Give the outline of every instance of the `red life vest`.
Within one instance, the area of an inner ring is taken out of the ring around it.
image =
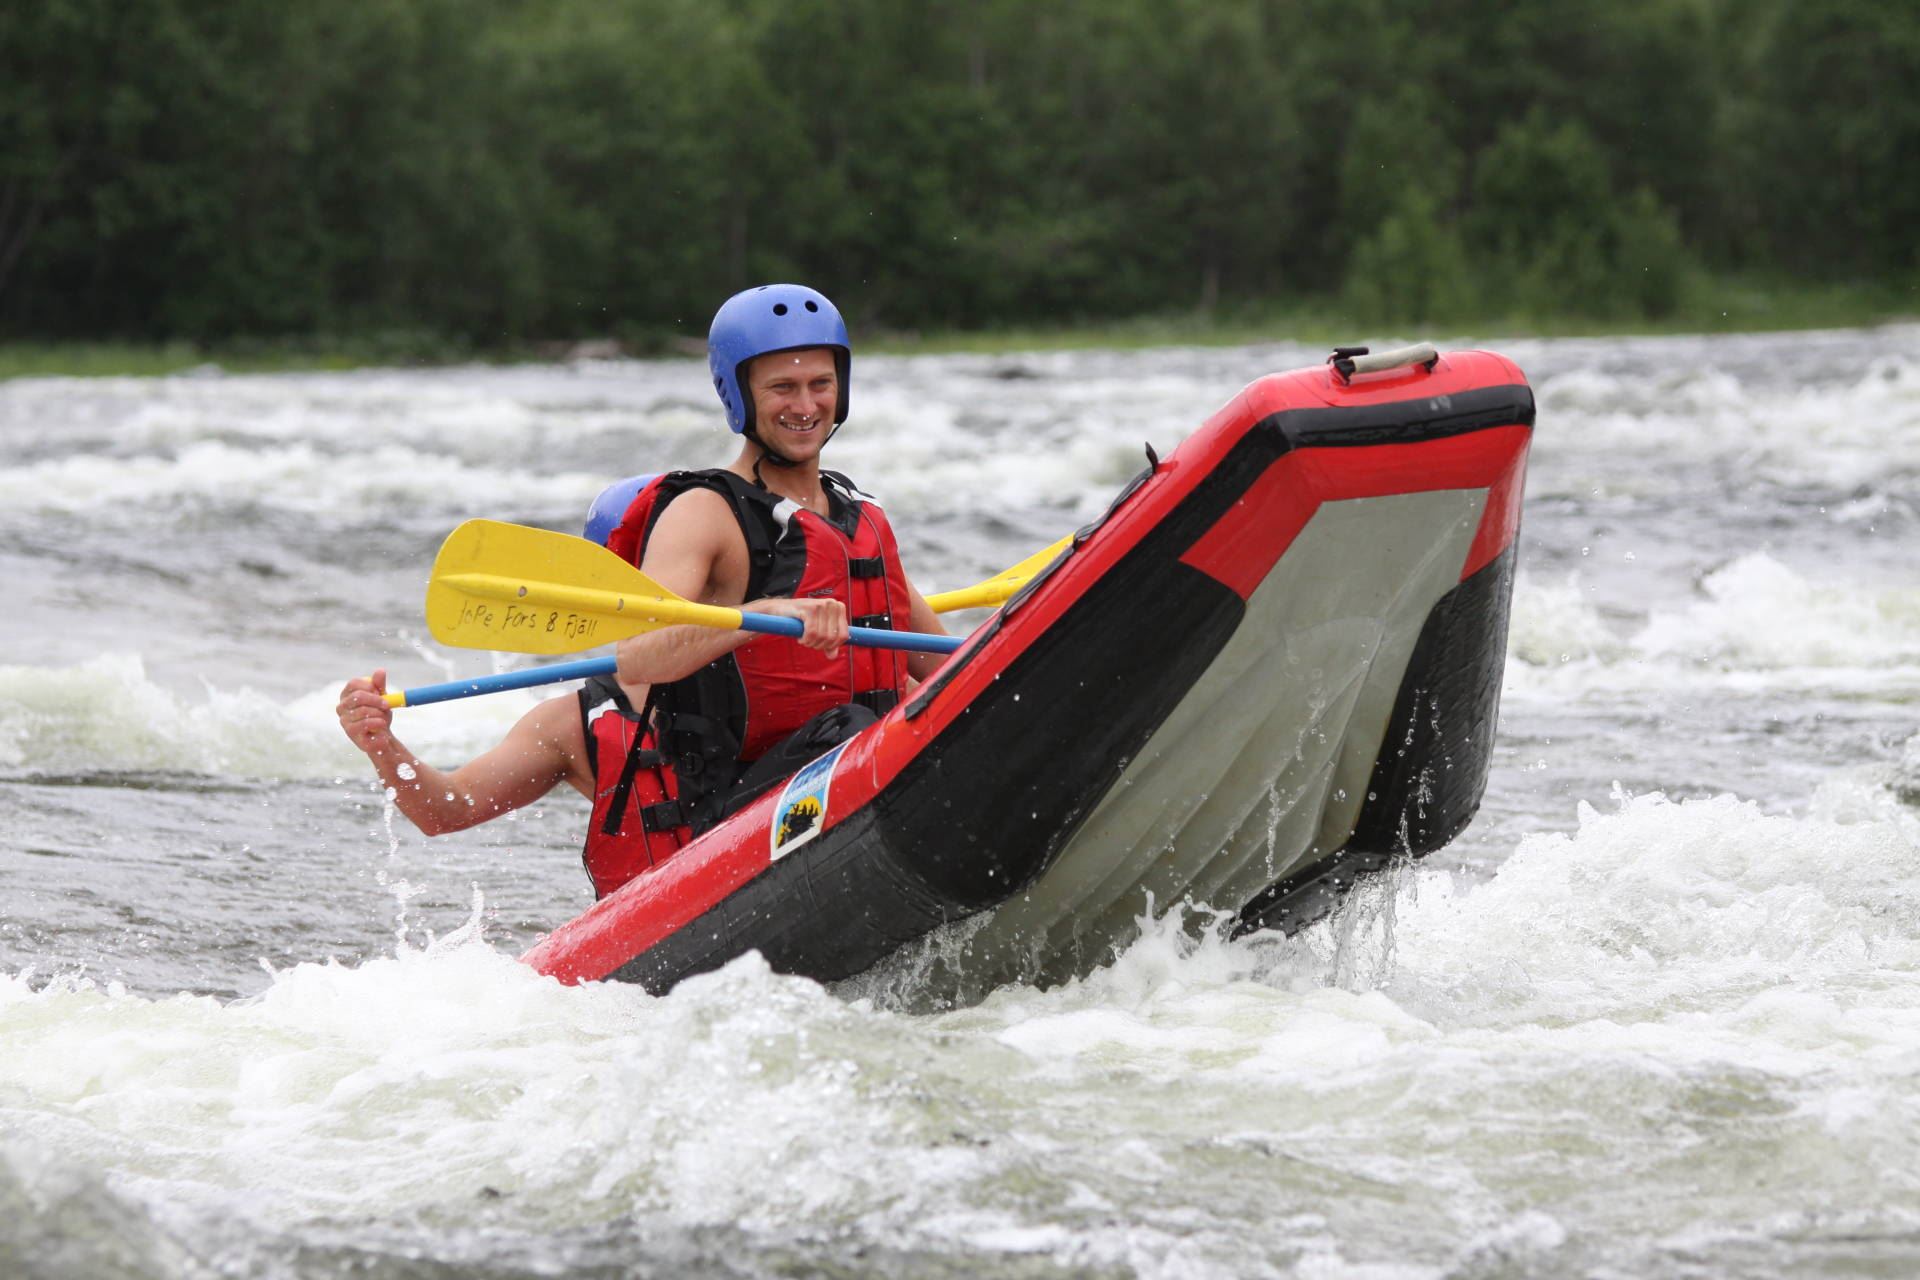
[[[697,833],[715,822],[741,769],[822,711],[854,702],[885,715],[904,693],[908,676],[905,653],[849,645],[834,660],[784,637],[758,636],[690,677],[654,688],[649,698]],[[824,518],[725,470],[668,473],[642,488],[608,541],[608,547],[638,566],[642,562],[647,537],[670,500],[691,488],[710,488],[728,499],[749,550],[748,600],[771,597],[834,597],[844,602],[853,626],[909,630],[911,603],[894,533],[880,506],[839,473],[821,472],[831,514]]]
[[[611,678],[595,677],[578,692],[588,764],[594,779],[593,807],[582,859],[599,899],[680,850],[692,839],[674,774],[657,745],[654,732]]]

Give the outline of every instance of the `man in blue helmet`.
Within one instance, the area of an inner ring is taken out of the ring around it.
[[[798,618],[805,629],[799,641],[691,626],[672,627],[626,639],[618,648],[619,680],[631,693],[645,687],[663,748],[677,772],[682,806],[695,833],[895,705],[911,680],[931,673],[941,657],[846,646],[849,625],[944,633],[944,626],[904,573],[893,532],[881,506],[843,475],[821,467],[821,452],[848,415],[851,353],[845,324],[831,302],[811,288],[783,283],[743,291],[720,307],[709,330],[709,368],[730,429],[742,438],[738,454],[725,469],[670,474],[642,494],[607,544],[671,590],[696,601]]]
[[[912,679],[930,674],[941,657],[848,647],[849,625],[945,633],[939,619],[904,574],[891,528],[878,504],[841,474],[821,469],[820,452],[847,415],[850,350],[844,323],[827,298],[800,285],[770,285],[737,294],[717,312],[709,336],[709,365],[731,429],[743,442],[728,467],[639,478],[612,487],[595,502],[587,531],[684,598],[800,619],[805,630],[798,641],[683,625],[633,637],[619,645],[617,681],[591,681],[575,699],[548,699],[520,718],[500,744],[455,770],[440,770],[422,761],[393,736],[383,671],[348,682],[336,708],[343,730],[375,766],[402,813],[428,835],[464,829],[526,805],[566,782],[594,803],[584,861],[600,896],[671,854],[729,812],[894,706]]]

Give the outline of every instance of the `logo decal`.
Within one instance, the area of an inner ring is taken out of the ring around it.
[[[849,744],[843,743],[803,767],[788,780],[776,805],[773,818],[771,859],[776,861],[819,835],[826,815],[832,774],[839,758]]]

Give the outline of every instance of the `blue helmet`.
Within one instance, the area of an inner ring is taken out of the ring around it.
[[[584,532],[584,537],[604,547],[642,488],[656,477],[650,473],[627,478],[610,485],[593,501],[588,514]]]
[[[752,397],[742,377],[745,364],[758,356],[781,351],[822,347],[833,349],[839,374],[839,394],[834,420],[836,426],[847,418],[851,354],[847,330],[839,312],[826,297],[813,289],[793,284],[771,284],[743,291],[728,299],[713,317],[708,339],[709,367],[732,432],[752,434]]]

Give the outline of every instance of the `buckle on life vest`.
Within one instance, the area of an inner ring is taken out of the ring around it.
[[[848,562],[848,570],[850,577],[857,579],[867,579],[885,577],[885,557],[877,555],[863,558],[850,558]]]
[[[617,835],[621,828],[624,813],[641,769],[654,770],[660,768],[664,758],[658,750],[641,749],[641,738],[636,735],[633,747],[628,754],[601,826],[602,833],[609,836]]]
[[[640,809],[640,818],[643,831],[650,833],[669,831],[689,824],[683,807],[678,800],[668,800]]]
[[[886,613],[857,616],[851,619],[851,625],[864,628],[889,630],[893,629],[891,615]]]

